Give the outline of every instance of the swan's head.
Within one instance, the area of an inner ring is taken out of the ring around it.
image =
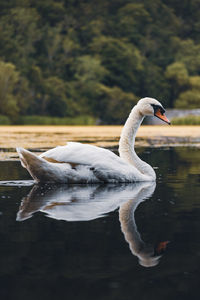
[[[160,102],[153,98],[145,97],[147,98],[142,98],[142,99],[138,101],[137,105],[141,114],[144,116],[155,116],[165,122],[169,124],[170,124],[170,122],[165,115],[165,110]]]

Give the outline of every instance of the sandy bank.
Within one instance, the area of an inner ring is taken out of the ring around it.
[[[122,127],[123,126],[0,126],[0,150],[3,152],[0,159],[4,158],[6,152],[10,156],[17,146],[23,147],[36,150],[44,150],[59,145],[63,145],[68,141],[77,141],[94,144],[105,147],[113,147],[117,146]],[[200,146],[200,126],[141,126],[138,132],[136,142],[136,146],[161,146],[185,144],[195,144],[196,146]]]

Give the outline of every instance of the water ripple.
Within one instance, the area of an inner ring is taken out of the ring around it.
[[[34,182],[33,180],[13,180],[11,181],[0,181],[0,186],[31,186],[35,183]]]

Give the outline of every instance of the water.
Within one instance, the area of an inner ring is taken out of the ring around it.
[[[1,162],[0,175],[1,180],[0,193],[0,293],[1,299],[75,299],[119,300],[144,299],[199,299],[200,255],[200,163],[199,150],[195,148],[138,149],[142,158],[155,167],[157,174],[157,184],[149,183],[122,185],[87,185],[34,186],[26,170],[21,167],[19,162]]]

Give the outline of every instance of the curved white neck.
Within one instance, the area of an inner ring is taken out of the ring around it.
[[[135,140],[136,133],[144,118],[144,117],[139,110],[139,109],[137,105],[133,107],[133,108],[122,130],[122,131],[119,143],[119,153],[121,158],[122,158],[129,163],[135,166],[143,175],[148,176],[150,180],[155,180],[156,176],[154,171],[152,167],[148,164],[140,159],[135,152],[134,148]]]

